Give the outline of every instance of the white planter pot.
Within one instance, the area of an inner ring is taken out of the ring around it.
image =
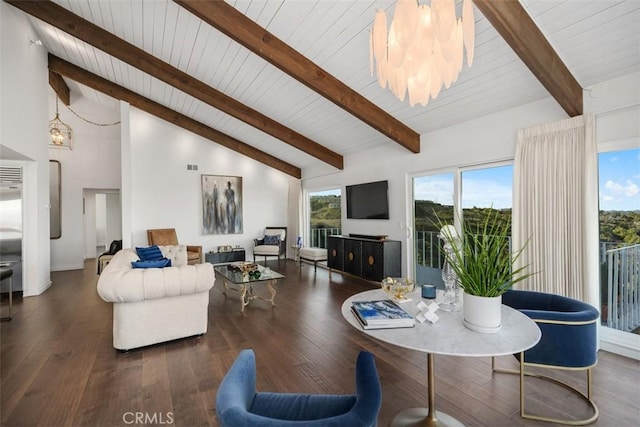
[[[465,292],[463,295],[463,322],[466,327],[474,331],[484,333],[497,333],[501,328],[501,316],[502,296],[492,297],[482,297],[470,295]]]

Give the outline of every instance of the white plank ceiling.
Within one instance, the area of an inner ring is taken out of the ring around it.
[[[376,9],[384,9],[392,16],[393,0],[239,0],[230,2],[234,7],[337,78],[420,134],[512,107],[548,97],[548,93],[477,9],[475,58],[472,68],[465,66],[458,80],[425,107],[410,107],[407,100],[401,102],[387,90],[382,90],[369,72],[368,35]],[[256,110],[338,153],[345,155],[394,142],[225,36],[170,0],[57,0],[56,3]],[[582,87],[588,86],[640,70],[640,0],[520,0],[526,9]],[[53,54],[303,169],[320,161],[60,31],[32,17],[33,23],[46,49]],[[71,90],[102,103],[115,103],[112,99],[65,78]]]

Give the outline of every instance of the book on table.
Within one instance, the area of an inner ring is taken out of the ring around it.
[[[415,322],[414,318],[397,304],[391,300],[386,299],[384,300],[360,301],[353,302],[351,309],[355,317],[364,329],[375,329],[396,328],[411,327],[415,326]]]

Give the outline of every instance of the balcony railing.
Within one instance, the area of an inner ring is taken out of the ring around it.
[[[602,291],[606,296],[607,305],[602,307],[602,319],[606,321],[606,326],[628,332],[640,327],[640,244],[606,250],[606,267],[607,281],[607,289]]]
[[[327,248],[327,236],[334,235],[341,235],[341,228],[311,228],[311,242],[310,246],[314,247]]]

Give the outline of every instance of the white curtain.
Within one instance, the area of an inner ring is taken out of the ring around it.
[[[514,167],[513,248],[520,248],[528,241],[517,266],[528,265],[528,269],[536,274],[519,284],[518,288],[564,295],[598,305],[598,210],[597,155],[595,136],[595,117],[591,114],[544,125],[519,130]]]
[[[290,248],[296,244],[297,237],[301,235],[302,225],[301,227],[302,197],[302,189],[300,180],[290,181],[289,187],[288,202],[288,223],[287,248]],[[287,257],[293,259],[295,258],[295,254],[291,253],[292,251],[287,250]]]

